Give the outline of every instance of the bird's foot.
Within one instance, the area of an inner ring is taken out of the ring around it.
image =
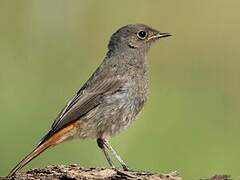
[[[122,165],[123,170],[126,171],[130,171],[129,167],[126,165]]]

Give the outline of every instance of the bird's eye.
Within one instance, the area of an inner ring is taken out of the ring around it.
[[[139,39],[140,38],[141,39],[145,39],[147,36],[147,32],[143,31],[139,31],[137,35]]]

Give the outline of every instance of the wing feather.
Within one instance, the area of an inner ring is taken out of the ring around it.
[[[117,91],[123,86],[126,81],[125,79],[121,78],[116,78],[110,77],[104,81],[97,83],[93,85],[93,83],[90,89],[89,87],[91,86],[84,85],[76,95],[68,102],[52,125],[51,129],[45,137],[41,140],[40,144],[42,143],[58,131],[64,127],[68,124],[73,122],[77,120],[93,109],[97,107],[102,101],[104,97]]]

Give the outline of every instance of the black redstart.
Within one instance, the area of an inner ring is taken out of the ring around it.
[[[107,151],[108,150],[112,153],[122,166],[124,170],[128,169],[125,163],[112,147],[109,143],[110,137],[125,129],[131,124],[142,109],[147,99],[148,91],[148,78],[147,53],[152,44],[158,39],[169,36],[169,33],[162,33],[143,24],[135,24],[122,27],[113,34],[108,45],[108,51],[105,58],[101,64],[89,79],[69,102],[54,121],[50,130],[43,138],[36,148],[12,169],[8,176],[12,176],[17,171],[48,148],[67,140],[77,137],[82,139],[89,138],[97,139],[97,143],[103,152],[110,166],[114,168],[114,166]]]

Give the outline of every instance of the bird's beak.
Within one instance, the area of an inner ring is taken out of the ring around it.
[[[170,36],[173,36],[169,33],[167,33],[157,32],[157,33],[151,36],[151,38],[150,36],[148,40],[153,39],[158,39]]]
[[[159,39],[160,38],[168,37],[169,36],[173,36],[169,33],[162,33],[160,32],[156,34],[155,37]]]

